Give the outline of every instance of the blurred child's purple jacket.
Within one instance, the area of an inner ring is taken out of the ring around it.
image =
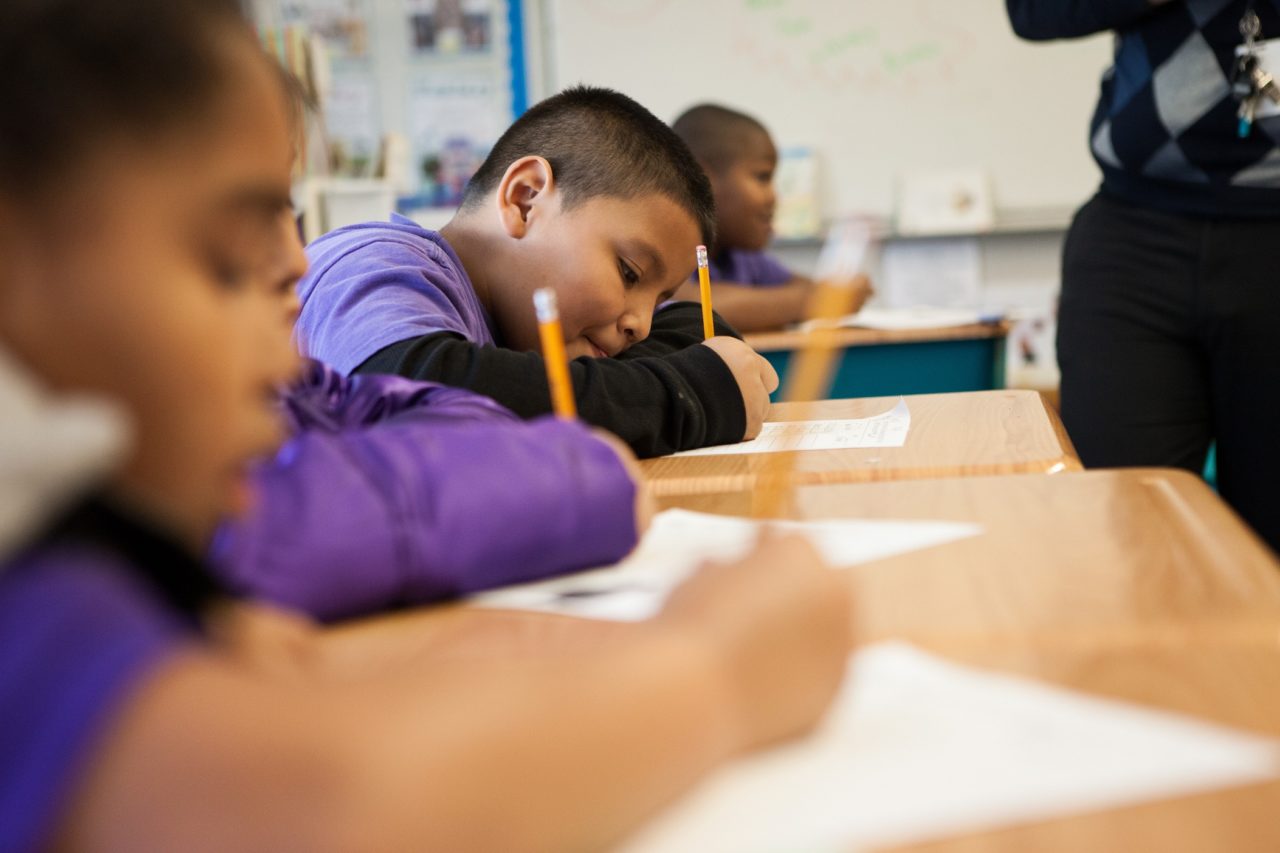
[[[254,473],[255,507],[246,517],[223,528],[216,540],[211,558],[226,584],[244,595],[303,610],[321,619],[335,619],[404,604],[444,599],[483,589],[614,562],[635,545],[634,486],[614,451],[580,424],[547,418],[525,423],[497,403],[464,390],[389,376],[345,377],[315,362],[285,400],[293,437]]]

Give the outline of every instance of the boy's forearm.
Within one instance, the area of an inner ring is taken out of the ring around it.
[[[617,359],[625,361],[631,359],[668,355],[704,341],[705,336],[700,305],[695,298],[693,302],[687,301],[676,302],[655,313],[648,337],[625,350]],[[726,336],[741,339],[740,331],[728,323],[716,310],[713,314],[714,328],[717,336]]]
[[[62,843],[69,849],[113,849],[385,851],[439,849],[597,850],[615,841],[721,761],[743,748],[725,682],[706,648],[644,627],[609,645],[606,654],[594,643],[554,657],[508,661],[470,657],[378,666],[374,676],[300,671],[294,679],[256,673],[233,661],[203,655],[180,658],[138,687],[102,739],[63,819]]]
[[[659,357],[630,357],[623,359],[575,359],[570,366],[580,418],[588,423],[613,432],[627,442],[638,456],[648,457],[707,445],[741,440],[745,430],[745,410],[734,376],[715,353],[702,347],[685,347]],[[404,341],[383,349],[357,368],[359,373],[391,373],[463,387],[490,396],[525,419],[550,413],[550,396],[543,360],[539,354],[478,346],[456,335],[441,333]]]
[[[582,649],[543,660],[517,660],[505,673],[465,671],[432,674],[426,687],[440,702],[424,712],[418,690],[390,687],[401,698],[391,726],[377,725],[381,749],[358,756],[364,771],[354,826],[378,826],[387,831],[377,846],[392,849],[510,849],[554,851],[603,848],[616,842],[715,766],[742,748],[726,687],[706,651],[647,627],[628,638],[609,641],[591,653]],[[384,716],[393,699],[368,696],[369,710],[352,709],[352,717]],[[495,801],[504,804],[499,817],[492,809]],[[440,720],[440,725],[423,726],[422,719]]]

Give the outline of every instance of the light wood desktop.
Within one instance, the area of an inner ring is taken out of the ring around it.
[[[1024,389],[906,396],[912,422],[904,447],[809,451],[798,455],[792,477],[797,484],[840,483],[1013,473],[1052,473],[1081,470],[1081,464],[1057,415],[1038,392]],[[657,496],[750,490],[766,462],[764,454],[741,454],[660,458],[642,461],[642,470]],[[890,410],[898,402],[896,396],[822,401],[814,404],[773,404],[768,420],[864,418]]]
[[[956,660],[1280,736],[1280,564],[1202,482],[1186,473],[1161,470],[1077,472],[1055,477],[1002,476],[801,487],[791,510],[796,517],[917,518],[976,522],[985,530],[980,536],[848,569],[856,600],[860,644],[889,639],[904,640]],[[1268,784],[1079,816],[909,848],[930,851],[1187,850],[1280,850],[1280,784]],[[541,614],[487,610],[458,605],[376,619],[335,633],[333,659],[364,660],[371,649],[395,648],[397,656],[548,655],[615,637],[628,626]],[[664,505],[731,514],[750,512],[752,496],[741,492],[668,497]]]
[[[978,522],[984,535],[850,569],[862,642],[899,638],[959,661],[1020,674],[1079,690],[1194,715],[1280,737],[1280,563],[1201,480],[1181,471],[1131,470],[1075,473],[1057,477],[988,477],[799,488],[792,513],[799,517],[927,518]],[[1280,782],[1086,815],[900,849],[954,853],[974,851],[1280,850]],[[752,496],[739,493],[667,498],[663,505],[733,514],[749,513]]]

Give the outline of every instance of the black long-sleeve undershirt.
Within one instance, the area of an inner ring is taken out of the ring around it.
[[[581,357],[569,365],[579,414],[584,421],[617,434],[642,458],[710,445],[741,441],[746,427],[744,404],[734,376],[714,350],[695,345],[703,341],[700,308],[696,303],[676,303],[655,314],[649,337],[631,347],[616,359]],[[550,397],[542,355],[478,345],[453,332],[438,332],[393,343],[373,355],[355,369],[354,373],[388,373],[466,388],[491,397],[526,419],[551,412]],[[716,334],[738,336],[730,326],[716,317]]]

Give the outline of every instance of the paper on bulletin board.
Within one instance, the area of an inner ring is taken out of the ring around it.
[[[369,11],[366,0],[284,0],[280,7],[282,24],[290,26],[299,25],[307,28],[309,32],[323,38],[330,57],[336,60],[363,60],[369,57]]]
[[[324,104],[324,120],[330,143],[341,147],[346,161],[356,163],[358,171],[366,171],[373,166],[379,147],[379,117],[375,82],[371,73],[364,71],[347,71],[333,75]],[[364,170],[358,168],[361,163],[367,164]]]
[[[503,94],[490,70],[458,70],[419,73],[411,83],[408,96],[409,134],[419,178],[423,181],[425,196],[436,206],[453,206],[460,201],[462,190],[506,125],[508,107],[502,101]]]
[[[434,56],[486,52],[492,49],[494,0],[404,0],[407,24],[413,53],[419,56]]]

